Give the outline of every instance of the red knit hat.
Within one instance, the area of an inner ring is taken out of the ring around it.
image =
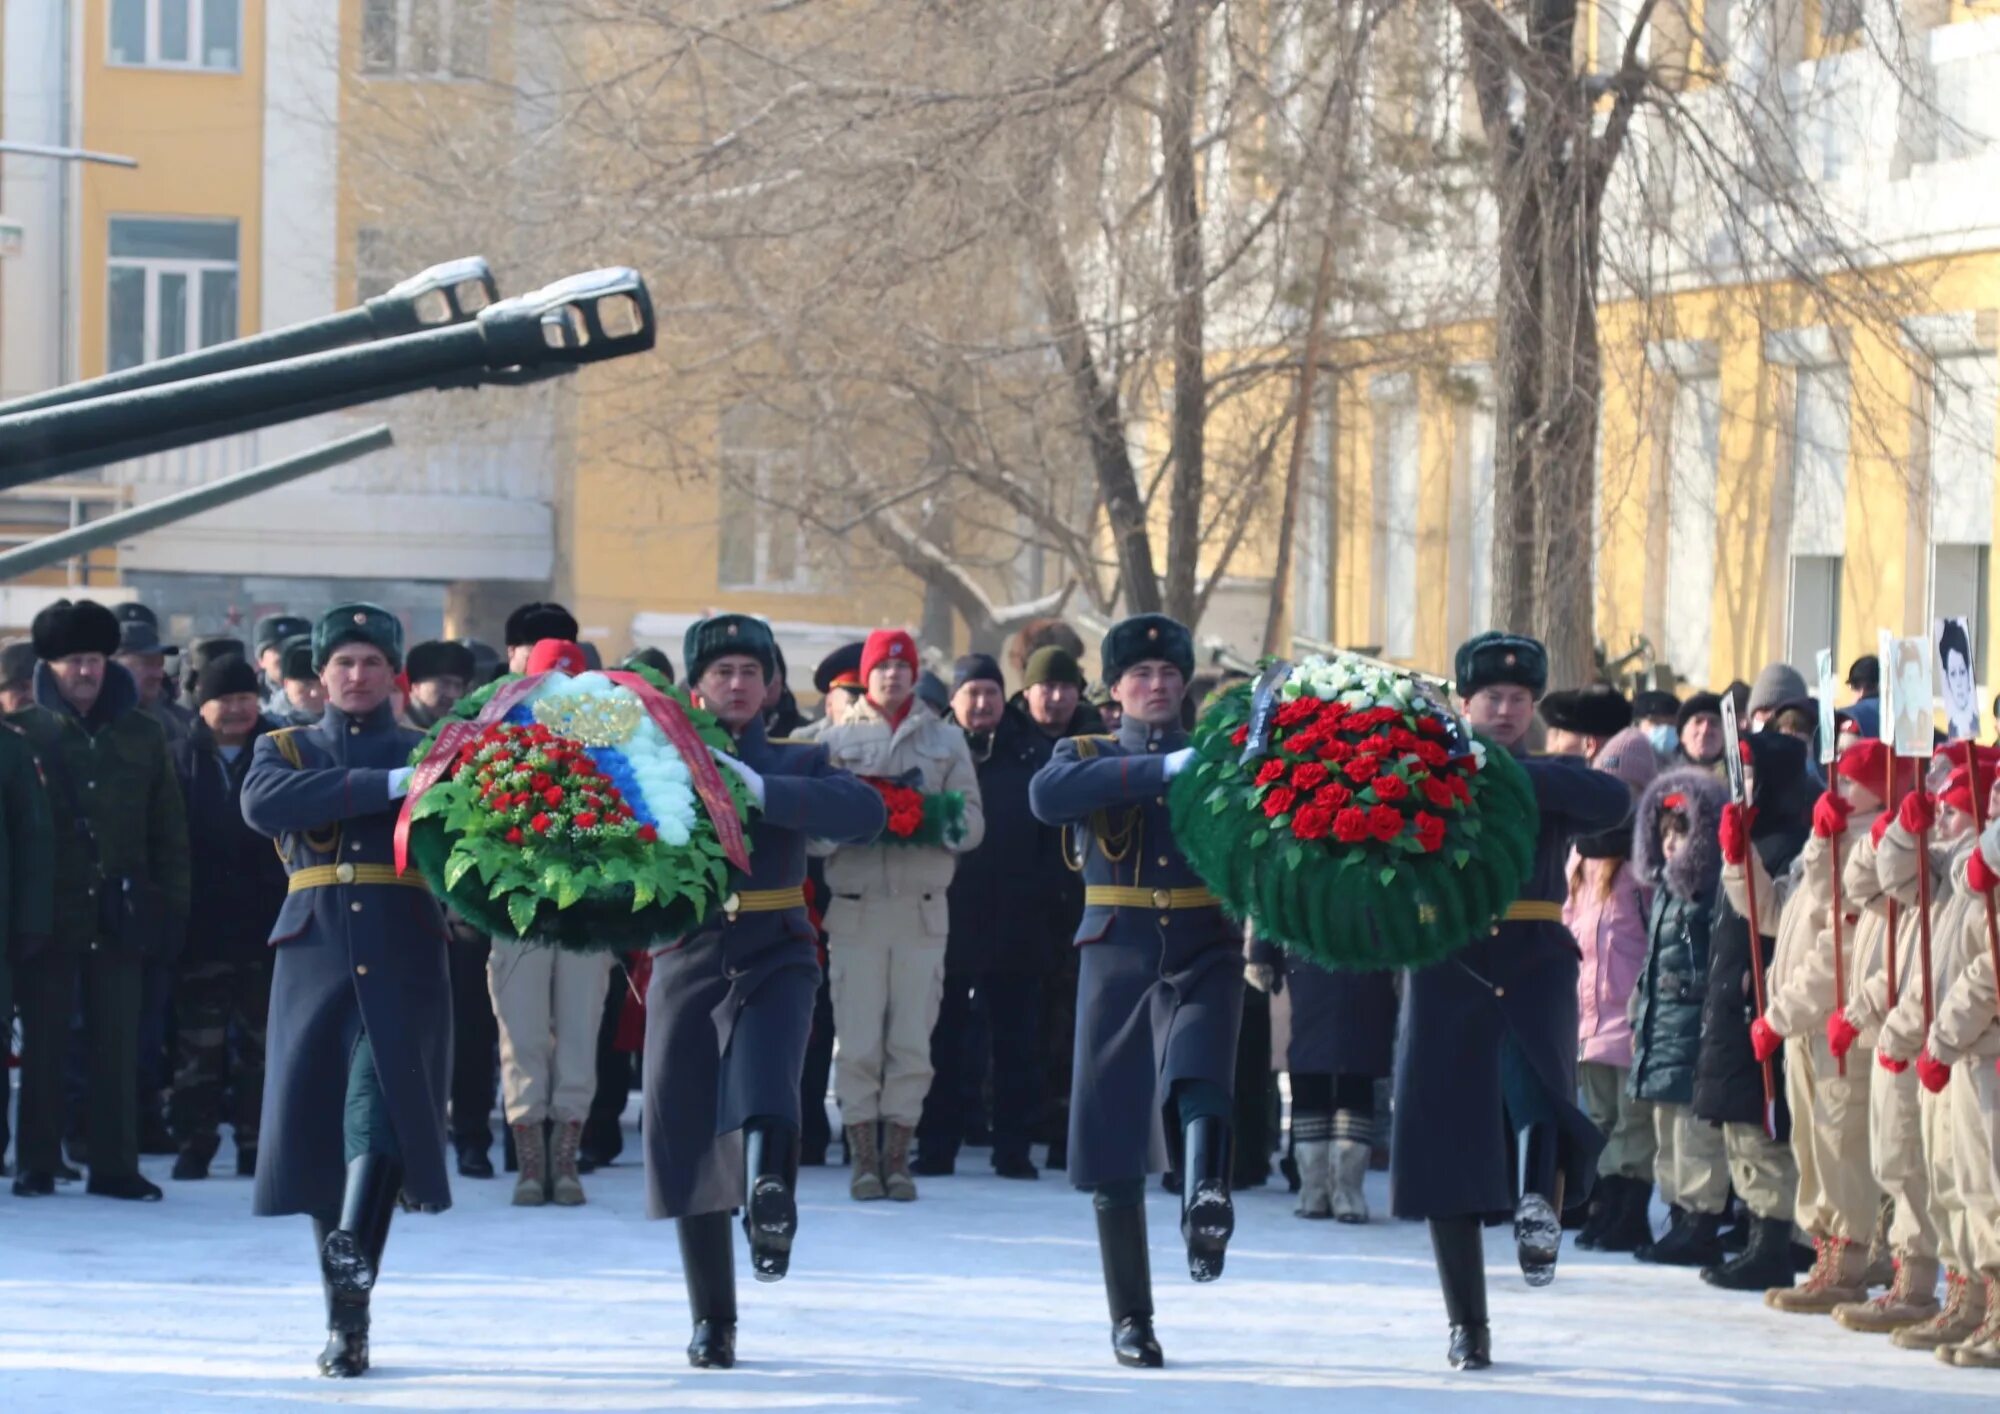
[[[579,646],[573,641],[552,638],[539,640],[532,649],[525,672],[530,675],[559,670],[573,676],[588,672],[588,664]]]
[[[1891,758],[1889,744],[1875,737],[1855,741],[1842,752],[1836,764],[1836,774],[1850,780],[1882,798],[1888,785],[1887,774]],[[1912,758],[1895,758],[1895,778],[1893,794],[1899,798],[1913,783],[1918,762]]]
[[[1942,803],[1968,815],[1972,814],[1972,798],[1970,777],[1965,767],[1960,766],[1952,770],[1938,796]]]
[[[883,629],[871,632],[864,644],[860,668],[861,681],[865,684],[876,666],[886,661],[899,660],[907,664],[914,674],[919,668],[917,649],[913,637],[906,631],[898,629]]]

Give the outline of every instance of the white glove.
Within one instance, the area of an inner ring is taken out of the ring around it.
[[[1193,761],[1195,753],[1193,748],[1187,747],[1168,753],[1163,759],[1165,779],[1171,780]]]
[[[756,805],[762,810],[766,800],[765,782],[760,774],[741,760],[710,747],[711,754],[719,765],[732,773],[742,782]]]
[[[388,777],[388,794],[390,799],[399,799],[408,792],[410,780],[413,774],[413,768],[405,767],[390,770]]]

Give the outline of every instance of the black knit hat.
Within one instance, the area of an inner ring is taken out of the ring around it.
[[[296,615],[278,614],[260,618],[254,626],[254,640],[259,655],[268,648],[280,647],[287,639],[312,633],[313,625],[309,620]]]
[[[1695,716],[1712,715],[1720,718],[1722,710],[1722,699],[1718,694],[1707,692],[1695,693],[1680,704],[1676,717],[1676,731],[1683,730]]]
[[[990,681],[1004,689],[1004,678],[997,660],[985,653],[971,653],[960,657],[954,662],[951,689],[953,697],[966,683],[974,681]]]
[[[31,635],[36,654],[42,659],[52,661],[78,654],[100,654],[108,657],[119,651],[121,632],[119,621],[108,608],[92,600],[71,601],[59,600],[40,611],[32,620]]]
[[[1672,693],[1658,690],[1648,690],[1637,694],[1632,701],[1634,720],[1644,721],[1658,718],[1677,719],[1681,703]]]
[[[1523,686],[1539,698],[1546,688],[1548,671],[1547,653],[1543,643],[1526,636],[1490,631],[1476,636],[1459,647],[1455,661],[1455,690],[1460,698],[1468,699],[1483,688],[1503,684]]]
[[[1075,657],[1063,648],[1053,645],[1046,645],[1035,650],[1028,660],[1025,668],[1024,687],[1045,683],[1065,683],[1075,686],[1080,692],[1086,685],[1085,676]]]
[[[816,668],[813,679],[815,690],[823,697],[843,678],[852,676],[855,686],[859,686],[860,666],[865,645],[861,640],[839,647],[824,658]]]
[[[380,606],[364,602],[352,602],[330,609],[314,627],[312,634],[312,663],[315,673],[323,671],[332,654],[342,645],[365,644],[382,650],[393,671],[400,671],[403,663],[403,628],[396,616]]]
[[[471,649],[458,641],[436,640],[416,644],[408,651],[404,674],[412,684],[446,676],[454,676],[470,684],[474,674],[475,662]]]
[[[1191,632],[1186,626],[1163,614],[1141,614],[1123,620],[1109,630],[1099,650],[1106,682],[1115,683],[1127,671],[1142,662],[1158,660],[1175,666],[1185,679],[1192,679],[1194,670],[1194,646]]]
[[[532,646],[541,640],[551,638],[574,642],[580,638],[580,628],[574,616],[558,603],[536,602],[519,606],[506,619],[504,640],[506,647]]]
[[[314,662],[313,642],[310,636],[298,636],[280,645],[281,659],[281,678],[285,680],[312,681],[318,677]]]
[[[193,696],[196,707],[211,700],[233,694],[261,695],[261,683],[258,671],[241,656],[227,655],[213,660],[203,666],[197,673]]]
[[[706,668],[719,657],[741,654],[756,659],[763,667],[767,683],[776,675],[776,643],[768,624],[760,619],[745,614],[723,614],[696,621],[685,631],[683,657],[689,684],[698,683]]]
[[[1570,731],[1583,736],[1608,739],[1631,725],[1634,713],[1632,705],[1616,689],[1604,684],[1591,684],[1582,688],[1549,693],[1539,704],[1539,713],[1550,727]]]

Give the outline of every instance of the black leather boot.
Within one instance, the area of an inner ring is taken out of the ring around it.
[[[369,1296],[378,1277],[387,1235],[401,1186],[402,1167],[394,1158],[370,1154],[352,1160],[348,1166],[339,1226],[330,1228],[316,1218],[314,1225],[328,1307],[329,1339],[317,1362],[321,1374],[334,1378],[353,1378],[368,1372]]]
[[[1161,1368],[1165,1357],[1152,1327],[1153,1308],[1144,1203],[1132,1206],[1096,1207],[1099,1244],[1112,1329],[1111,1340],[1115,1358],[1121,1365],[1138,1368]]]
[[[798,1132],[788,1124],[776,1119],[752,1118],[744,1131],[746,1186],[744,1226],[749,1243],[754,1275],[758,1281],[775,1282],[786,1276],[797,1225],[795,1191],[798,1163]]]
[[[1428,1226],[1450,1328],[1448,1359],[1454,1369],[1477,1371],[1491,1365],[1490,1327],[1488,1322],[1482,1223],[1476,1215],[1430,1219]]]
[[[1514,1229],[1520,1267],[1529,1287],[1543,1287],[1553,1282],[1561,1244],[1564,1179],[1560,1162],[1558,1132],[1553,1124],[1535,1124],[1524,1131],[1519,1148],[1522,1167],[1520,1195],[1515,1212]]]
[[[1608,1204],[1611,1214],[1599,1238],[1597,1250],[1616,1253],[1633,1251],[1652,1240],[1650,1205],[1653,1191],[1651,1185],[1640,1179],[1622,1178],[1616,1180],[1616,1201]]]
[[[1701,1269],[1702,1279],[1711,1285],[1728,1290],[1764,1290],[1793,1287],[1797,1276],[1792,1255],[1792,1224],[1789,1220],[1756,1218],[1753,1222],[1748,1242],[1743,1252],[1730,1261]]]
[[[1197,1282],[1210,1282],[1222,1276],[1227,1243],[1233,1234],[1234,1216],[1230,1192],[1230,1132],[1228,1122],[1220,1117],[1206,1116],[1193,1119],[1186,1127],[1184,1139],[1182,1233],[1187,1248],[1190,1276]]]
[[[1634,1250],[1635,1260],[1654,1264],[1701,1267],[1717,1264],[1723,1260],[1724,1249],[1719,1236],[1721,1214],[1703,1214],[1677,1209],[1667,1232],[1657,1239]]]
[[[691,1367],[729,1369],[734,1366],[737,1313],[730,1214],[715,1213],[677,1219],[676,1225],[693,1327],[687,1354]]]

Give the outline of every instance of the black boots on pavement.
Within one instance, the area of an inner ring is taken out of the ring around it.
[[[1223,1273],[1226,1247],[1233,1233],[1234,1215],[1230,1192],[1230,1132],[1228,1122],[1218,1116],[1197,1117],[1186,1124],[1184,1145],[1182,1234],[1187,1248],[1190,1276],[1197,1282],[1215,1281]]]
[[[1653,1186],[1642,1180],[1614,1175],[1598,1178],[1596,1199],[1589,1218],[1577,1240],[1578,1247],[1584,1250],[1611,1252],[1632,1252],[1652,1241],[1649,1210]]]
[[[339,1226],[329,1229],[321,1219],[313,1220],[328,1310],[328,1343],[316,1361],[321,1374],[331,1378],[354,1378],[369,1370],[369,1296],[378,1277],[388,1231],[401,1188],[402,1167],[394,1158],[371,1154],[349,1161]]]
[[[686,1352],[693,1368],[728,1369],[734,1367],[737,1313],[730,1213],[720,1212],[676,1219],[676,1226],[692,1323],[692,1337]]]
[[[797,1225],[795,1193],[798,1165],[799,1135],[793,1127],[782,1121],[760,1117],[751,1119],[744,1130],[746,1186],[744,1225],[756,1280],[767,1282],[782,1280],[787,1273]]]
[[[1543,1287],[1554,1281],[1561,1242],[1564,1180],[1560,1152],[1560,1135],[1552,1123],[1531,1124],[1520,1136],[1521,1194],[1515,1211],[1514,1228],[1520,1267],[1529,1287]]]
[[[1705,1282],[1725,1290],[1765,1290],[1789,1288],[1795,1284],[1797,1272],[1793,1257],[1792,1222],[1788,1219],[1755,1218],[1752,1224],[1748,1242],[1743,1252],[1729,1261],[1702,1268],[1701,1275]]]
[[[1491,1365],[1491,1340],[1487,1309],[1482,1222],[1476,1215],[1431,1219],[1428,1225],[1450,1328],[1448,1359],[1454,1370],[1482,1370]]]
[[[1111,1340],[1115,1357],[1120,1365],[1138,1368],[1158,1368],[1164,1365],[1164,1354],[1153,1330],[1153,1312],[1144,1202],[1133,1206],[1096,1207],[1098,1237],[1112,1331]]]

